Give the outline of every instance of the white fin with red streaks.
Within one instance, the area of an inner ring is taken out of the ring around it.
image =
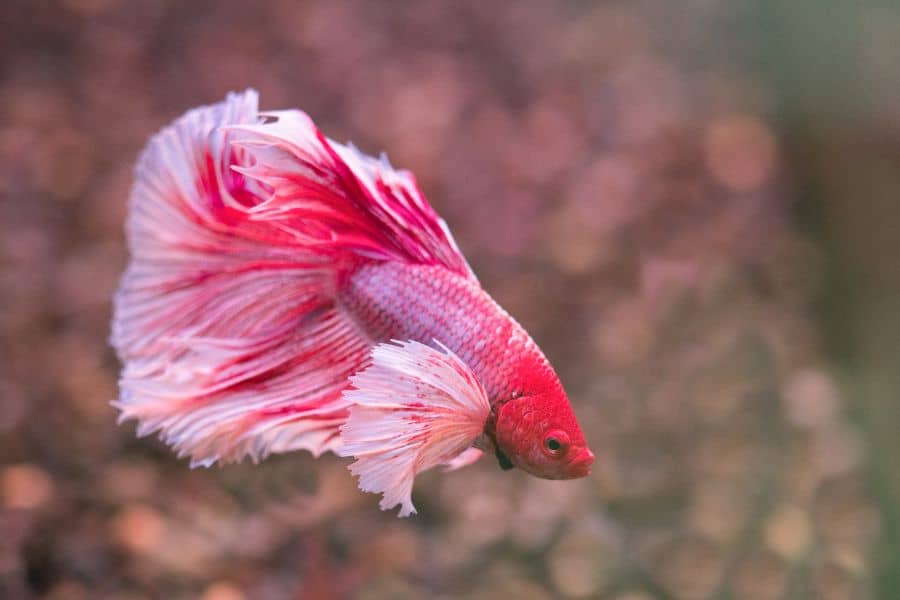
[[[352,377],[352,387],[342,394],[352,405],[349,418],[341,430],[342,446],[338,452],[341,456],[352,456],[357,459],[350,467],[351,472],[359,477],[360,490],[384,494],[380,506],[384,511],[400,504],[400,517],[416,513],[411,498],[413,482],[416,475],[435,466],[450,463],[468,448],[483,431],[490,412],[490,406],[485,391],[469,367],[446,347],[434,348],[415,341],[395,342],[376,346],[372,352],[372,364]]]
[[[195,464],[205,465],[303,448],[317,454],[339,446],[338,429],[347,416],[348,401],[341,394],[351,375],[367,364],[372,341],[334,301],[340,270],[366,259],[437,265],[474,278],[445,225],[418,190],[412,175],[323,137],[308,116],[297,110],[258,113],[256,92],[249,90],[214,105],[191,110],[152,138],[137,165],[130,203],[128,234],[131,261],[116,294],[111,341],[124,365],[117,404],[123,419],[138,419],[140,435],[155,432]]]
[[[152,138],[137,165],[127,228],[131,260],[116,296],[111,341],[124,365],[120,381],[120,419],[137,419],[141,436],[156,432],[182,455],[190,455],[193,464],[207,465],[249,457],[257,460],[272,452],[306,449],[317,455],[338,445],[338,429],[347,416],[347,402],[340,396],[350,376],[366,362],[371,344],[352,319],[341,313],[332,300],[335,275],[334,258],[305,243],[300,230],[302,218],[286,206],[276,212],[278,194],[266,184],[241,175],[235,168],[248,167],[256,160],[249,152],[233,144],[227,126],[258,123],[257,93],[230,94],[223,103],[192,110]]]
[[[254,165],[236,168],[241,174],[271,188],[274,192],[270,200],[254,208],[256,218],[267,220],[282,219],[287,232],[303,244],[325,254],[353,253],[366,258],[442,266],[461,275],[475,278],[446,225],[425,199],[410,172],[393,168],[383,154],[379,160],[363,154],[353,146],[340,144],[323,136],[308,116],[299,110],[268,111],[262,123],[237,125],[229,128],[234,144],[254,155]]]

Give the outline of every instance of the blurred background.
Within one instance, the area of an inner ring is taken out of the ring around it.
[[[896,598],[900,592],[900,259],[900,8],[894,0],[728,0],[364,2],[113,0],[4,0],[0,16],[0,597],[9,598],[95,599],[565,598],[656,599]],[[133,424],[115,425],[117,362],[107,343],[111,295],[126,261],[122,227],[133,162],[149,135],[186,110],[251,85],[261,91],[262,108],[303,107],[326,133],[413,170],[489,291],[527,327],[557,367],[599,459],[590,478],[552,483],[501,470],[490,460],[452,474],[429,473],[418,479],[414,495],[420,514],[404,521],[377,509],[377,496],[358,492],[343,459],[293,454],[251,464],[192,471],[154,439],[135,439]]]

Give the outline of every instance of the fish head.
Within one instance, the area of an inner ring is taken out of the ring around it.
[[[595,456],[588,446],[565,393],[558,385],[558,389],[530,394],[525,393],[503,404],[498,410],[495,425],[495,437],[499,452],[514,465],[535,476],[547,479],[572,479],[588,475]]]

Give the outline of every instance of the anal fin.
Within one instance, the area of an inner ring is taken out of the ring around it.
[[[469,447],[448,462],[444,464],[444,471],[449,472],[454,471],[469,465],[473,464],[482,458],[485,452],[475,447]]]

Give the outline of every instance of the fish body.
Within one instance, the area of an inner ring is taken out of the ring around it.
[[[522,327],[483,290],[477,281],[453,273],[439,266],[411,266],[394,263],[379,263],[364,266],[354,273],[339,294],[339,301],[361,325],[375,343],[393,340],[439,340],[469,366],[481,382],[493,407],[500,405],[521,391],[547,385],[562,388],[549,362]]]
[[[556,372],[528,333],[481,288],[443,221],[424,199],[410,174],[324,137],[302,111],[258,112],[255,91],[231,95],[223,103],[192,110],[153,138],[138,163],[127,228],[132,258],[116,296],[112,340],[123,363],[118,406],[122,419],[137,419],[141,436],[154,432],[198,466],[306,448],[317,456],[326,450],[357,459],[350,467],[364,490],[383,493],[382,509],[401,504],[401,515],[412,514],[411,487],[416,474],[442,464],[458,469],[487,451],[495,453],[504,468],[516,466],[541,477],[561,479],[586,475],[593,459]]]

